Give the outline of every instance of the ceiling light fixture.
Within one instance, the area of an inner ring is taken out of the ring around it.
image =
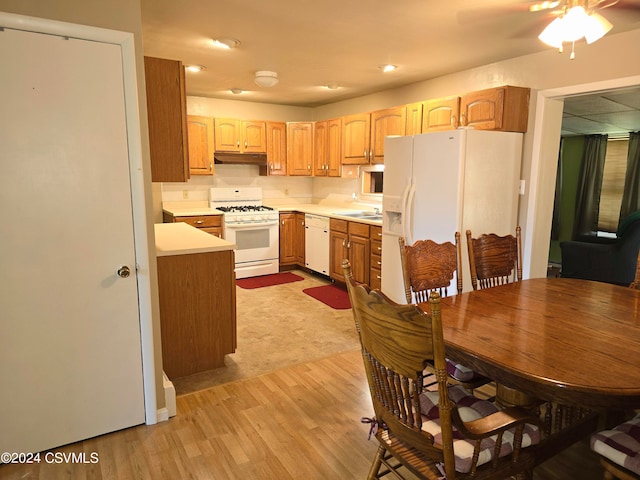
[[[397,65],[387,64],[385,65],[380,65],[378,68],[384,72],[384,73],[391,72],[397,69]]]
[[[212,40],[213,45],[216,47],[224,49],[231,49],[235,48],[240,45],[240,41],[235,39],[229,38],[219,38],[221,39],[216,39]]]
[[[336,90],[340,88],[340,85],[336,83],[331,83],[324,85],[324,87],[330,90]]]
[[[205,69],[205,67],[201,65],[187,65],[185,68],[186,70],[190,72],[197,73]]]
[[[612,24],[601,15],[594,12],[588,13],[583,6],[578,5],[570,8],[565,7],[563,13],[549,24],[538,37],[541,41],[550,46],[557,48],[562,52],[564,42],[572,42],[572,48],[570,59],[575,59],[575,51],[574,53],[575,42],[584,37],[587,43],[590,44],[601,38],[612,28]]]
[[[245,91],[244,90],[237,88],[231,88],[229,91],[233,94],[236,95],[241,94]]]
[[[279,81],[277,73],[272,71],[257,71],[255,75],[255,82],[258,86],[265,87],[272,87],[276,85]]]

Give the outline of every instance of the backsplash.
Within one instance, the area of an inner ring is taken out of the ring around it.
[[[209,202],[209,188],[215,187],[256,186],[263,188],[264,203],[275,205],[302,203],[331,203],[338,204],[355,202],[353,195],[358,193],[358,180],[354,178],[335,178],[291,176],[259,176],[258,167],[250,165],[225,165],[217,164],[215,168],[215,176],[194,176],[186,183],[162,183],[162,202]]]

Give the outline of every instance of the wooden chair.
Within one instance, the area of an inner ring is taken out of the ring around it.
[[[460,233],[456,232],[454,236],[455,244],[448,242],[439,244],[430,240],[418,240],[412,245],[406,245],[404,237],[399,237],[399,242],[405,292],[407,303],[418,303],[427,302],[432,291],[437,291],[442,298],[448,296],[448,289],[455,275],[457,294],[461,294],[463,289],[461,262]],[[460,383],[470,390],[491,382],[491,380],[458,363],[447,359],[447,370],[451,378],[456,382]]]
[[[618,479],[623,480],[640,480],[640,413],[634,417],[612,429],[598,432],[591,435],[590,440],[591,449],[600,455],[600,460],[605,472],[603,479],[608,480]]]
[[[482,289],[522,280],[521,229],[519,225],[516,229],[516,235],[499,236],[495,234],[483,234],[477,238],[473,238],[470,230],[466,231],[467,242],[472,286],[474,290]]]
[[[522,479],[531,479],[534,460],[532,450],[525,447],[538,443],[540,439],[538,420],[527,412],[517,407],[499,410],[493,404],[471,396],[459,385],[448,385],[439,296],[437,290],[430,294],[430,314],[424,313],[415,305],[400,305],[393,302],[377,290],[372,291],[365,285],[359,285],[353,279],[349,262],[344,260],[343,270],[361,343],[363,359],[376,418],[370,419],[379,446],[368,475],[369,480],[379,478],[391,472],[401,479],[405,468],[421,479],[435,480],[444,476],[449,480],[508,478],[515,475]],[[424,391],[422,371],[427,363],[434,363],[438,384],[438,391]]]

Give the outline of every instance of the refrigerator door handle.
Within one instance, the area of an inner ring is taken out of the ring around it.
[[[411,245],[414,243],[412,238],[413,224],[413,207],[415,196],[415,190],[416,188],[415,179],[413,179],[408,187],[407,194],[404,201],[403,206],[403,227],[405,240],[407,245]]]

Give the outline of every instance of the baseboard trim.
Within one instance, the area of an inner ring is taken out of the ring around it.
[[[158,421],[166,421],[171,417],[175,416],[177,412],[176,405],[176,394],[175,389],[173,383],[169,379],[163,371],[163,385],[165,400],[165,408],[158,410]]]

